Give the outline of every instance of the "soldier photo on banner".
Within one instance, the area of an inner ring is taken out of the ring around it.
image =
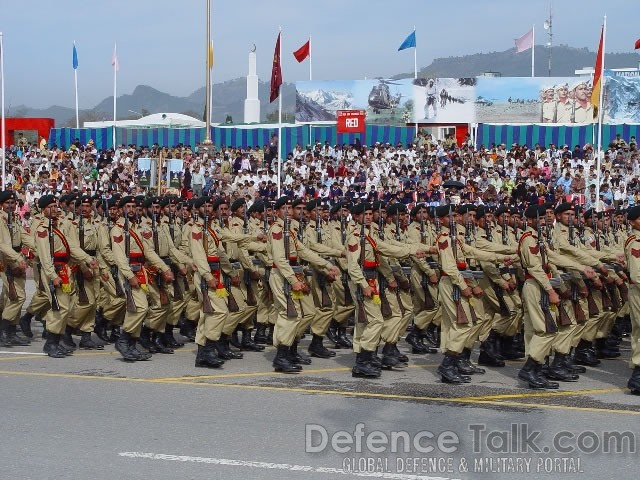
[[[146,189],[151,188],[156,186],[155,180],[156,176],[155,169],[156,161],[149,158],[138,158],[138,169],[137,173],[139,181],[140,186]]]
[[[168,183],[170,188],[181,188],[181,185],[183,173],[183,160],[172,159],[167,161],[167,174],[169,177],[169,181]]]

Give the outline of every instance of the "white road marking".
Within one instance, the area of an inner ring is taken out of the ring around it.
[[[397,473],[375,472],[356,472],[354,473],[341,469],[325,467],[317,467],[301,465],[239,460],[215,458],[186,456],[154,453],[134,452],[122,452],[117,455],[124,457],[183,462],[201,463],[228,466],[236,466],[252,468],[265,469],[286,470],[300,472],[338,474],[346,475],[354,477],[359,477],[378,478],[396,480],[457,480],[443,477],[437,477],[417,475],[410,475]]]
[[[46,356],[47,354],[40,352],[30,352],[12,351],[0,351],[0,354],[4,354],[23,355],[31,355],[42,356]]]

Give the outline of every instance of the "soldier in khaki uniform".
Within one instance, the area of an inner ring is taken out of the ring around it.
[[[425,259],[413,259],[411,278],[413,290],[412,298],[414,321],[413,330],[406,336],[406,340],[412,347],[412,354],[436,353],[437,349],[430,345],[425,345],[424,341],[427,337],[427,330],[440,314],[440,302],[438,296],[438,289],[439,273],[436,269],[437,264],[432,256]],[[428,219],[428,208],[423,204],[417,204],[410,213],[413,219],[407,230],[407,236],[412,242],[421,244],[427,247],[433,247],[435,243],[435,237],[437,233]]]
[[[111,230],[112,250],[119,269],[120,279],[126,289],[130,289],[135,305],[135,311],[128,309],[125,315],[122,332],[115,345],[125,360],[129,361],[146,360],[152,358],[150,353],[142,352],[136,348],[136,342],[140,337],[143,321],[149,309],[149,301],[154,302],[158,300],[151,296],[149,285],[150,281],[145,264],[159,270],[165,282],[173,282],[173,275],[170,269],[155,252],[152,240],[153,232],[144,224],[138,221],[136,198],[127,195],[120,200],[119,204],[124,217],[119,219]]]
[[[298,239],[297,233],[289,224],[290,209],[295,210],[291,216],[300,218],[303,206],[300,202],[293,208],[291,198],[282,197],[276,202],[275,209],[278,218],[270,228],[267,238],[267,247],[271,254],[273,265],[269,281],[278,314],[274,334],[274,344],[277,348],[277,353],[273,363],[275,370],[290,373],[302,370],[299,363],[306,360],[297,352],[297,346],[300,335],[300,326],[305,316],[313,313],[313,302],[309,296],[310,290],[299,261],[306,261],[335,279],[339,274],[338,269],[309,249]]]
[[[199,322],[201,303],[198,298],[198,294],[192,277],[189,277],[189,282],[190,292],[185,301],[185,306],[182,314],[183,316],[180,327],[180,333],[190,341],[195,341],[197,326]],[[194,205],[195,201],[199,203],[200,199],[192,199],[183,203],[181,211],[183,225],[181,235],[181,242],[179,246],[180,250],[189,257],[193,258],[191,253],[190,246],[191,233],[195,220],[198,216],[198,212]]]
[[[482,322],[482,310],[478,308],[480,302],[470,303],[482,295],[482,290],[477,284],[469,267],[469,261],[503,262],[506,266],[512,263],[512,257],[484,251],[464,243],[461,239],[464,233],[455,222],[473,221],[476,208],[472,205],[461,205],[456,212],[458,220],[454,221],[453,207],[447,205],[436,208],[436,214],[442,223],[441,231],[436,238],[436,246],[438,250],[441,278],[438,285],[443,310],[441,347],[444,353],[444,358],[438,370],[442,377],[443,382],[456,384],[469,382],[471,374],[484,373],[483,369],[478,368],[470,362],[468,345],[476,341],[473,332]]]
[[[43,351],[53,358],[62,358],[68,354],[69,350],[60,345],[61,334],[65,331],[66,324],[72,309],[75,307],[75,283],[71,268],[73,263],[82,264],[94,270],[98,268],[96,260],[82,250],[70,234],[66,224],[58,225],[58,205],[53,195],[46,195],[39,198],[38,205],[43,213],[44,218],[34,231],[35,248],[40,262],[40,275],[39,282],[48,297],[52,307],[45,316],[47,336]]]
[[[382,240],[372,238],[368,226],[372,225],[373,215],[373,206],[367,202],[354,205],[351,209],[352,216],[356,224],[348,235],[347,242],[347,257],[351,292],[354,299],[357,303],[356,310],[356,325],[354,335],[354,350],[357,355],[355,364],[352,370],[352,377],[379,377],[382,364],[374,353],[380,341],[384,322],[380,307],[380,298],[378,276],[378,270],[380,266],[380,255],[396,258],[402,258],[414,255],[419,258],[423,258],[428,250],[418,245],[410,244],[400,246],[392,245]]]
[[[632,349],[630,363],[630,367],[634,369],[632,375],[627,385],[633,394],[640,395],[640,206],[636,206],[628,210],[627,218],[632,228],[632,234],[629,235],[624,245],[624,251],[626,262],[629,272],[629,279],[630,283],[629,292],[629,303],[632,323],[631,344]]]
[[[25,285],[26,281],[26,262],[21,252],[22,246],[22,239],[26,234],[15,215],[16,197],[14,191],[6,190],[0,193],[0,205],[2,209],[0,213],[0,254],[2,258],[2,279],[3,283],[2,298],[2,315],[0,321],[0,346],[25,346],[30,344],[29,340],[18,337],[16,333],[22,307],[26,299]]]
[[[331,358],[337,354],[323,346],[323,339],[326,334],[334,312],[335,299],[331,285],[335,282],[330,282],[322,271],[312,268],[311,288],[315,307],[315,313],[311,322],[312,341],[309,346],[309,355],[321,358]],[[324,258],[335,264],[337,258],[345,257],[344,248],[335,248],[329,244],[329,234],[328,229],[322,217],[322,208],[319,200],[311,200],[305,207],[310,219],[306,227],[304,238],[304,245]]]

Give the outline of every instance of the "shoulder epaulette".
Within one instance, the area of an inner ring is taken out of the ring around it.
[[[629,236],[625,242],[625,243],[624,247],[626,248],[631,242],[636,240],[636,238],[635,234],[633,234]]]

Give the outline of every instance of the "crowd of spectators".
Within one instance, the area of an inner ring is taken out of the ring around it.
[[[422,201],[432,205],[465,201],[490,205],[506,203],[521,206],[534,202],[569,200],[591,207],[600,202],[601,209],[626,208],[640,203],[640,158],[635,137],[624,139],[619,135],[602,151],[600,197],[596,198],[596,155],[593,145],[492,145],[475,148],[469,135],[460,145],[452,134],[439,141],[421,130],[410,145],[376,143],[372,145],[331,145],[327,142],[295,147],[282,162],[281,189],[283,195],[312,198],[326,198],[330,203],[342,198],[396,201],[411,204]],[[27,214],[37,198],[46,193],[82,192],[92,195],[108,196],[117,191],[137,194],[144,193],[137,160],[143,158],[181,159],[184,163],[178,193],[186,198],[203,195],[226,195],[232,198],[244,197],[250,203],[259,197],[275,199],[277,195],[277,138],[273,138],[270,145],[260,148],[213,147],[192,149],[188,146],[180,145],[170,148],[124,145],[105,151],[98,151],[92,141],[83,146],[77,140],[66,150],[45,143],[29,144],[22,139],[17,145],[8,147],[6,154],[6,184],[19,193],[21,215]],[[445,186],[452,181],[460,182],[463,188],[449,190]],[[166,166],[162,173],[162,182],[168,189]]]

